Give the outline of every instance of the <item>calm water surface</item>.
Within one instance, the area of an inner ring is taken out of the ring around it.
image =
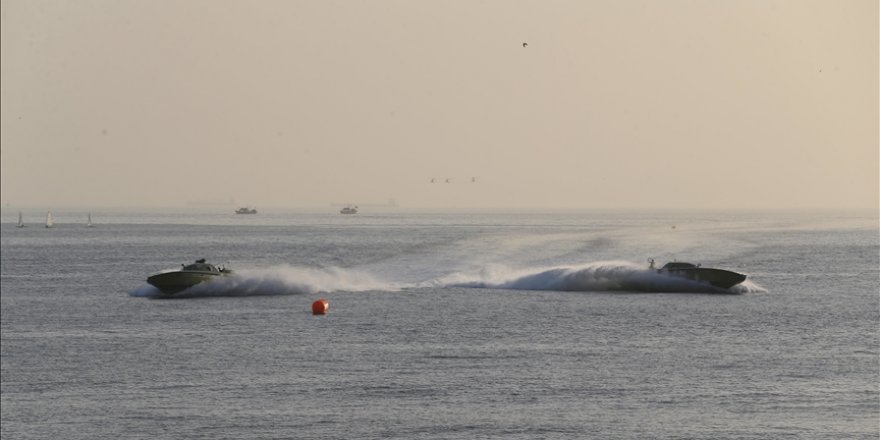
[[[876,439],[880,433],[880,245],[877,212],[765,213],[584,212],[580,213],[363,213],[353,216],[312,212],[264,212],[252,217],[215,212],[91,212],[96,228],[84,228],[85,212],[55,212],[55,229],[42,228],[42,213],[25,213],[28,228],[15,228],[18,211],[2,211],[2,437],[12,439],[77,439],[164,438],[170,439],[485,438],[718,438]],[[747,273],[750,280],[730,295],[654,277],[646,268],[649,256],[661,263],[678,259]],[[161,299],[144,278],[202,257],[235,268],[237,277],[192,289],[179,299]],[[330,300],[330,314],[313,317],[309,305],[319,297]]]

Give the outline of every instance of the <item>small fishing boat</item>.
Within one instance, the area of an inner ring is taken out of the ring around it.
[[[340,210],[340,214],[357,214],[358,212],[358,207],[356,206],[346,206]]]
[[[157,288],[165,295],[173,295],[198,284],[211,281],[223,276],[232,275],[232,270],[207,263],[205,259],[200,259],[191,264],[182,266],[181,270],[160,273],[151,276],[147,278],[147,282]]]
[[[243,207],[238,209],[234,212],[237,214],[256,214],[257,212],[258,211],[254,208]]]

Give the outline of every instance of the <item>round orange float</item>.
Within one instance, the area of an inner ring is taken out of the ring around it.
[[[312,304],[312,311],[314,315],[321,315],[326,314],[329,308],[329,302],[324,299],[319,299]]]

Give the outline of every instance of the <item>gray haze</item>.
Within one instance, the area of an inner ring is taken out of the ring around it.
[[[401,206],[435,208],[735,208],[878,207],[878,1],[815,1],[304,1],[2,0],[2,204],[12,206],[179,206],[191,201],[235,200],[238,204],[290,207],[396,200]]]

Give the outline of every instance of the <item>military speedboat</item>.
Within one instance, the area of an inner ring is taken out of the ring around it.
[[[728,289],[746,280],[746,275],[722,269],[706,268],[691,263],[683,262],[669,262],[659,269],[655,269],[655,264],[653,259],[649,259],[650,268],[656,270],[660,274],[684,278],[695,281],[707,283],[715,287],[723,289]]]
[[[205,259],[200,259],[191,264],[182,266],[181,270],[160,273],[148,277],[147,282],[157,288],[165,295],[172,295],[191,287],[201,283],[210,281],[220,277],[232,274],[232,271],[224,267],[220,267],[207,263]]]

